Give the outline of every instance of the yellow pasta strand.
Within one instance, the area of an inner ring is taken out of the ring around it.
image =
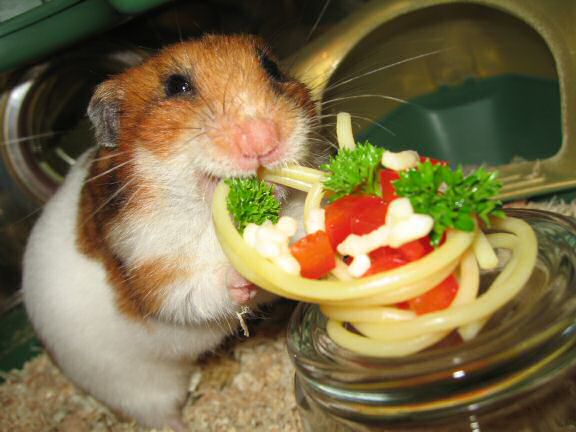
[[[486,236],[483,232],[479,231],[479,232],[473,244],[473,250],[479,265],[483,269],[493,269],[497,267],[499,262],[498,258],[496,254],[490,244]]]
[[[315,209],[319,208],[323,197],[323,188],[322,183],[314,183],[310,189],[305,201],[304,210],[304,221],[308,220],[310,216],[310,212]]]
[[[340,112],[337,116],[337,137],[340,148],[353,149],[356,147],[351,124],[351,117],[349,113],[344,112]]]
[[[351,332],[343,327],[344,323],[336,321],[329,321],[327,324],[327,331],[330,337],[338,343],[342,347],[354,352],[369,356],[378,357],[398,357],[408,355],[422,350],[438,342],[446,336],[446,332],[434,335],[423,335],[397,343],[388,343],[374,340]]]

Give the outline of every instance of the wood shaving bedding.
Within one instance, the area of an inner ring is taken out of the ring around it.
[[[223,432],[260,431],[265,432],[299,432],[300,428],[293,392],[293,378],[294,370],[286,351],[285,342],[285,327],[292,305],[284,301],[267,314],[270,318],[251,324],[252,337],[245,339],[240,336],[229,339],[219,351],[200,360],[190,382],[190,393],[182,415],[190,431]],[[0,386],[0,431],[23,432],[49,431],[68,432],[100,431],[113,432],[139,432],[150,431],[131,422],[122,421],[99,402],[79,390],[62,375],[44,353],[26,364],[22,370],[14,370],[7,374],[5,383]]]

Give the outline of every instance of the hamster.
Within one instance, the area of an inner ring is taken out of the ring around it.
[[[82,155],[45,207],[29,238],[23,264],[23,299],[32,324],[55,363],[78,386],[117,412],[149,427],[183,429],[180,410],[185,401],[193,360],[216,347],[237,328],[236,314],[244,304],[252,306],[265,300],[264,294],[234,271],[219,246],[211,220],[211,194],[220,178],[254,175],[259,167],[276,167],[291,162],[305,163],[314,153],[306,141],[313,124],[316,107],[307,88],[281,71],[263,41],[253,36],[208,36],[169,47],[136,66],[98,85],[87,109],[99,144]]]

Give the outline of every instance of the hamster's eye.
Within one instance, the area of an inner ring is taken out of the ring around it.
[[[182,75],[176,74],[168,76],[165,82],[165,92],[166,96],[171,97],[176,96],[181,94],[193,92],[195,90],[192,84],[189,79]]]
[[[261,50],[259,53],[259,58],[261,65],[268,75],[271,78],[275,81],[280,82],[286,82],[287,78],[281,71],[276,62],[275,62],[263,52]]]

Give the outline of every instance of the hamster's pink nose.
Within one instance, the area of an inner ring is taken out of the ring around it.
[[[275,122],[268,119],[255,117],[246,119],[236,130],[234,138],[237,146],[242,156],[247,157],[256,157],[263,156],[271,152],[278,146],[279,140],[278,128]]]

